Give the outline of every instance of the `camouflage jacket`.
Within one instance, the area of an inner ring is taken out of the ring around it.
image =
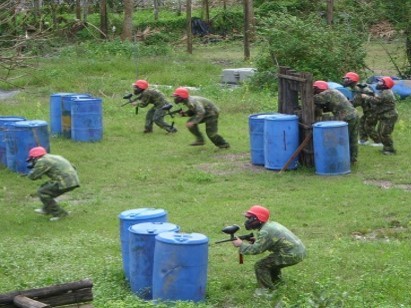
[[[219,115],[219,110],[214,104],[214,103],[207,99],[202,97],[196,96],[190,96],[188,100],[187,100],[183,103],[188,109],[190,111],[194,114],[190,119],[190,122],[193,122],[195,124],[201,123],[202,120],[208,117],[217,116]]]
[[[240,253],[246,255],[253,255],[262,253],[266,251],[276,252],[284,256],[291,256],[303,259],[305,257],[306,253],[305,247],[299,238],[284,226],[276,222],[267,222],[262,227],[257,234],[255,242],[252,244],[243,242],[240,247]]]
[[[146,89],[141,94],[140,93],[138,98],[140,101],[138,104],[139,107],[145,107],[150,104],[153,104],[155,109],[159,109],[168,104],[168,102],[164,94],[157,90],[153,89]]]
[[[340,91],[333,89],[328,89],[318,94],[314,95],[314,104],[324,110],[332,112],[336,119],[340,121],[348,121],[358,117],[356,109],[353,106],[348,100]]]
[[[370,109],[370,105],[362,99],[361,94],[366,94],[372,96],[374,95],[374,91],[368,84],[364,87],[360,87],[357,85],[353,86],[355,87],[350,87],[350,88],[353,93],[353,98],[352,103],[354,107],[362,107],[363,111],[368,111],[366,110]]]
[[[387,89],[385,90],[377,91],[375,96],[367,96],[364,100],[370,104],[373,108],[374,109],[376,114],[378,115],[389,112],[394,111],[396,111],[396,99],[394,94],[392,90],[391,89]]]
[[[64,189],[79,186],[79,179],[76,171],[69,161],[62,157],[58,155],[47,154],[37,160],[34,167],[27,176],[32,180],[40,179],[44,175],[48,176],[52,180],[50,181],[58,183],[60,189]]]

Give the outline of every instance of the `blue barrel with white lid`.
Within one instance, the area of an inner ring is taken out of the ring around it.
[[[153,266],[155,243],[155,236],[163,232],[177,232],[181,229],[178,225],[166,222],[148,222],[144,223],[140,223],[133,225],[129,228],[129,252],[129,266],[130,286],[132,291],[138,296],[146,300],[152,300],[152,294]]]
[[[120,234],[121,248],[123,264],[123,268],[126,280],[130,281],[129,270],[129,230],[130,226],[140,223],[149,222],[167,222],[167,213],[164,209],[148,208],[138,208],[136,209],[132,209],[121,212],[118,217],[120,221]]]
[[[157,235],[155,247],[153,269],[153,289],[152,287],[153,300],[164,301],[192,301],[197,302],[205,300],[207,281],[208,255],[208,245],[209,239],[205,235],[198,233],[186,233],[164,232]]]

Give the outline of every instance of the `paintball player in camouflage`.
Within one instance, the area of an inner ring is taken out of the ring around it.
[[[376,131],[374,135],[369,136],[374,139],[379,138],[383,145],[382,154],[389,155],[395,154],[393,140],[391,135],[394,129],[395,124],[398,119],[398,113],[395,106],[396,102],[395,95],[391,89],[394,85],[394,82],[391,77],[384,76],[378,82],[376,88],[378,90],[374,96],[362,94],[362,99],[371,105],[375,111],[375,113],[379,122],[378,131],[378,135]]]
[[[51,215],[50,221],[56,221],[68,215],[68,212],[61,208],[54,199],[55,198],[80,186],[78,175],[75,169],[70,162],[61,156],[57,155],[47,154],[47,152],[42,146],[32,148],[29,152],[29,155],[27,159],[28,165],[31,170],[28,175],[29,179],[34,180],[41,179],[44,174],[51,179],[38,188],[37,194],[43,204],[43,208],[35,209],[36,214]]]
[[[357,161],[358,151],[358,135],[359,117],[357,111],[343,94],[339,91],[335,89],[329,89],[327,82],[321,80],[314,82],[314,103],[316,107],[316,111],[328,111],[332,113],[337,121],[344,121],[348,123],[349,145],[351,163],[355,163]]]
[[[167,112],[161,108],[165,107],[169,103],[164,95],[160,91],[153,89],[148,89],[150,84],[145,80],[138,80],[133,84],[134,90],[134,94],[139,96],[134,100],[140,100],[140,103],[133,102],[131,105],[144,108],[150,104],[154,106],[146,113],[145,128],[144,133],[153,133],[153,123],[165,130],[169,133],[174,133],[178,130],[172,126],[164,121],[164,116],[165,118]]]
[[[205,123],[207,136],[213,143],[215,145],[220,148],[229,148],[230,146],[223,137],[218,134],[218,127],[219,109],[209,100],[205,98],[197,96],[190,96],[188,89],[180,87],[175,90],[174,95],[174,102],[177,104],[182,103],[189,109],[185,112],[182,112],[181,115],[190,117],[186,124],[186,126],[191,133],[196,137],[196,141],[190,144],[192,146],[201,146],[205,144],[204,136],[202,134],[199,129],[198,124]]]
[[[354,107],[361,107],[362,111],[362,115],[359,121],[359,144],[365,145],[369,143],[368,138],[370,137],[374,142],[371,146],[381,146],[380,141],[381,141],[376,132],[376,129],[378,120],[373,108],[369,103],[362,98],[362,94],[366,94],[370,96],[375,95],[373,90],[369,85],[359,83],[360,78],[358,74],[354,72],[347,72],[343,78],[343,87],[349,87],[354,94],[353,98],[352,103]]]
[[[254,268],[257,281],[259,287],[256,291],[255,295],[263,295],[276,288],[276,286],[281,280],[281,270],[286,267],[294,265],[302,261],[306,255],[306,251],[305,247],[300,239],[288,229],[284,226],[277,222],[269,221],[270,215],[270,211],[265,207],[258,205],[253,205],[245,214],[246,220],[244,224],[247,230],[258,230],[253,243],[249,243],[237,238],[232,242],[235,247],[239,247],[239,253],[245,255],[253,255],[260,254],[268,250],[271,254],[256,262]]]

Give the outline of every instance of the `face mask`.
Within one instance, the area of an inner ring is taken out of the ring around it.
[[[245,221],[244,225],[246,229],[247,230],[258,229],[260,228],[262,224],[255,216],[251,216]]]

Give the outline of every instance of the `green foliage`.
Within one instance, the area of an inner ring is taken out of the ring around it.
[[[339,80],[348,70],[361,71],[364,67],[365,52],[362,47],[361,35],[353,35],[353,31],[349,31],[344,27],[328,27],[317,17],[313,16],[303,19],[286,14],[276,14],[262,20],[259,27],[259,33],[265,39],[265,43],[257,61],[257,66],[259,74],[259,84],[270,84],[272,81],[271,77],[279,66],[288,66],[299,71],[305,71],[312,72],[315,79],[334,80]]]
[[[258,9],[258,16],[268,16],[274,13],[286,13],[294,15],[300,15],[314,12],[318,10],[321,2],[320,0],[294,0],[272,1],[265,1],[257,0],[259,1],[254,1],[254,3]]]
[[[239,10],[217,10],[212,14],[214,15],[210,20],[213,33],[217,33],[223,35],[234,33],[241,33],[243,28],[244,16],[243,12]]]

